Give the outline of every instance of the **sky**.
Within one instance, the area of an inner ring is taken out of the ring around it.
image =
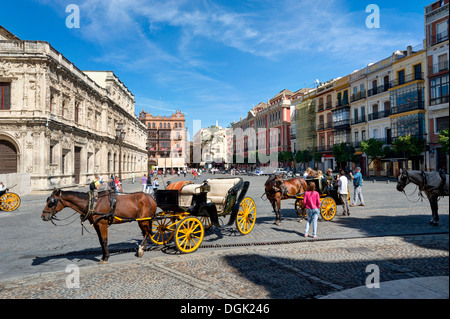
[[[380,0],[360,1],[338,0],[280,0],[274,1],[240,0],[50,0],[17,0],[1,2],[0,10],[0,24],[23,40],[39,40],[48,42],[81,70],[112,70],[135,96],[136,115],[143,110],[152,114],[169,116],[178,109],[186,114],[186,125],[192,137],[193,120],[200,120],[203,128],[217,123],[223,127],[246,116],[251,108],[261,102],[266,102],[284,89],[295,91],[305,87],[312,87],[316,78],[321,82],[344,76],[391,55],[394,51],[421,44],[424,37],[424,7],[433,1],[401,0],[392,1]],[[379,28],[368,28],[365,21],[373,12],[366,12],[366,7],[373,3],[379,7]],[[66,9],[71,3],[79,6],[79,28],[67,28],[66,19],[74,12]]]

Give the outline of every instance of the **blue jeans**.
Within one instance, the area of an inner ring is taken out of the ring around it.
[[[313,227],[313,236],[316,235],[317,227],[317,223],[320,212],[321,211],[317,208],[315,209],[306,209],[308,217],[308,218],[305,229],[305,234],[308,234],[309,228],[312,221]]]

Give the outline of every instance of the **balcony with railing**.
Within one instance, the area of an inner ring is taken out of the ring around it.
[[[325,129],[324,123],[319,123],[317,126],[317,131],[320,131]]]
[[[324,109],[324,104],[319,104],[318,107],[318,112],[325,110]]]
[[[360,117],[354,118],[353,118],[351,122],[352,125],[354,125],[367,122],[367,120],[365,116]]]
[[[441,72],[444,72],[449,70],[448,60],[437,63],[429,66],[428,70],[429,70],[428,76],[431,76],[437,74]]]
[[[399,105],[391,108],[391,115],[407,112],[417,110],[424,110],[424,102],[422,101],[416,101],[408,103]]]
[[[442,32],[435,35],[432,35],[429,40],[429,45],[432,46],[439,43],[443,42],[449,39],[448,36],[448,30],[446,30]]]
[[[333,145],[328,145],[329,144],[325,145],[320,145],[316,147],[315,148],[316,152],[323,152],[332,151],[333,147]]]
[[[419,80],[424,80],[424,73],[422,72],[418,72],[410,74],[400,77],[399,77],[391,81],[390,82],[390,87],[393,88],[397,86],[405,84]]]
[[[375,112],[368,115],[369,119],[369,121],[380,119],[388,117],[391,113],[391,110],[382,110],[384,111]]]
[[[327,110],[331,109],[332,107],[332,102],[330,101],[331,102],[326,102],[325,106]]]
[[[368,90],[367,93],[368,97],[388,91],[392,86],[391,82],[388,82],[384,84],[373,88]]]
[[[355,94],[355,93],[351,95],[350,102],[353,102],[366,98],[366,91],[360,91]]]
[[[346,98],[339,100],[336,101],[336,108],[344,107],[349,106],[350,106],[349,103],[348,99]]]

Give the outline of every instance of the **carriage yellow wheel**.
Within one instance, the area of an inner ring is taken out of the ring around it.
[[[185,217],[178,225],[175,234],[175,242],[178,250],[184,253],[189,253],[193,252],[197,250],[201,244],[204,236],[204,228],[202,222],[198,218],[194,217]]]
[[[206,230],[210,229],[212,227],[212,223],[209,217],[203,216],[202,217],[198,217],[200,221],[201,221],[204,228]]]
[[[153,219],[151,223],[151,231],[150,240],[156,244],[160,245],[168,243],[173,237],[175,228],[176,227],[174,219],[165,218],[163,219]]]
[[[337,206],[335,201],[332,197],[328,196],[321,200],[320,211],[321,215],[323,219],[329,221],[333,219],[336,213],[336,210]]]
[[[13,193],[6,193],[0,197],[0,210],[11,212],[15,210],[20,206],[21,200],[19,196],[17,194]]]
[[[240,204],[239,209],[236,220],[236,225],[238,229],[241,234],[246,234],[250,233],[254,226],[256,218],[256,207],[254,202],[252,198],[247,197],[242,200]]]

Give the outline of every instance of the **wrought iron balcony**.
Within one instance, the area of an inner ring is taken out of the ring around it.
[[[394,80],[390,81],[390,84],[391,88],[411,82],[418,80],[424,80],[424,73],[422,72],[416,72],[418,73],[414,73],[406,75],[402,77],[400,77]]]
[[[440,63],[437,63],[433,65],[429,65],[429,76],[442,72],[447,71],[449,70],[448,61],[449,60],[447,60]]]
[[[391,114],[391,111],[389,110],[386,110],[382,111],[376,112],[369,114],[369,121],[370,121],[387,117]]]
[[[447,30],[445,31],[444,31],[435,35],[431,36],[429,40],[430,40],[429,45],[432,46],[441,42],[443,42],[449,39],[448,36],[448,30]]]
[[[416,110],[423,110],[424,108],[424,102],[422,101],[414,101],[416,102],[412,102],[395,106],[391,108],[391,114],[397,114],[411,111]]]
[[[361,116],[363,117],[354,118],[353,117],[352,122],[351,124],[353,125],[367,122],[367,120],[365,116]]]
[[[368,90],[368,97],[385,92],[389,90],[392,86],[392,83],[390,82],[388,82],[384,84],[373,88]]]
[[[357,101],[362,99],[366,98],[366,91],[362,91],[358,92],[356,94],[352,94],[351,97],[351,102]]]

